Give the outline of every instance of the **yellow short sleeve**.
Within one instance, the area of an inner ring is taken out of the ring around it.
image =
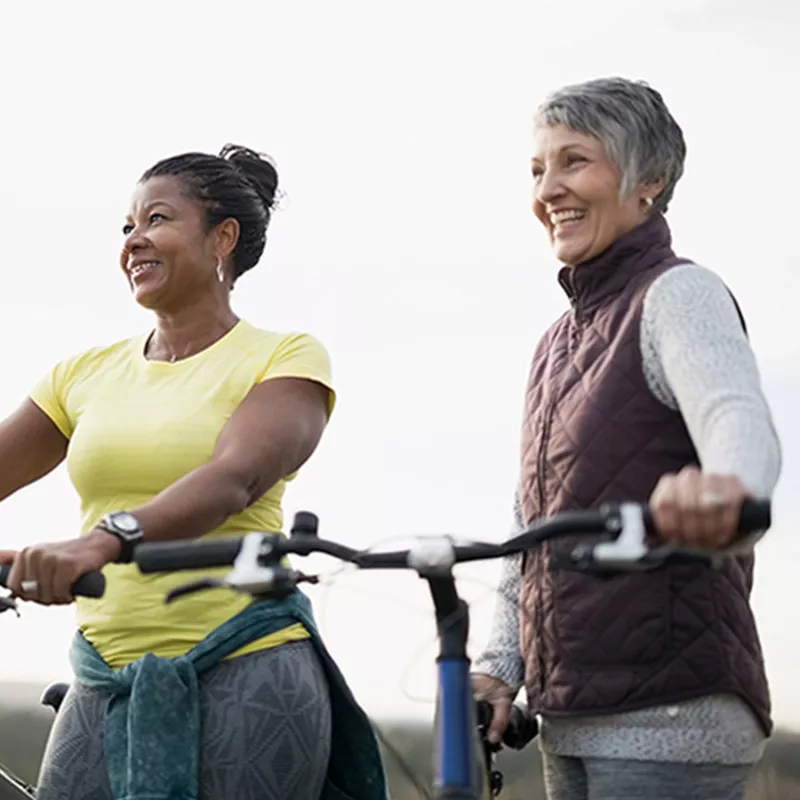
[[[330,357],[326,349],[319,340],[309,334],[300,333],[285,336],[277,346],[266,368],[258,377],[258,382],[263,382],[271,379],[288,377],[309,379],[326,387],[329,391],[329,414],[333,410],[336,398],[332,383],[332,374]]]
[[[71,438],[74,431],[74,422],[70,417],[67,409],[66,398],[69,382],[69,376],[72,371],[69,362],[60,362],[34,386],[30,394],[30,398],[51,420],[67,439]]]

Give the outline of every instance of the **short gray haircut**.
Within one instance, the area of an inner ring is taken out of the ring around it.
[[[602,142],[608,156],[621,172],[621,194],[626,197],[638,184],[647,184],[663,180],[664,186],[658,197],[654,199],[653,210],[665,213],[684,168],[686,147],[682,131],[668,109],[661,95],[644,82],[614,77],[597,79],[564,87],[549,95],[536,111],[534,122],[536,127],[562,125],[576,132],[596,137]]]

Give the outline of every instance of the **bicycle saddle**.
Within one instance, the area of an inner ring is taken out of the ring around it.
[[[41,697],[40,702],[42,705],[51,707],[57,713],[69,688],[70,688],[68,683],[59,682],[48,685],[45,689]]]

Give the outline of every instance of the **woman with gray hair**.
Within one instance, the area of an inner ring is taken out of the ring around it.
[[[533,161],[534,213],[545,228],[561,266],[558,278],[571,306],[546,332],[534,354],[524,406],[520,472],[515,505],[516,529],[557,512],[623,501],[649,502],[661,537],[690,546],[721,548],[732,539],[743,499],[771,496],[780,473],[780,448],[738,305],[721,279],[710,270],[674,255],[665,213],[683,169],[686,149],[682,133],[659,93],[643,83],[614,78],[565,87],[548,98],[536,113]],[[674,565],[609,579],[551,568],[560,545],[554,544],[505,563],[490,642],[474,666],[474,690],[494,703],[492,738],[498,739],[507,721],[511,699],[524,684],[531,709],[539,714],[546,786],[550,800],[732,800],[743,797],[749,776],[771,730],[770,703],[759,639],[749,602],[753,572],[753,555],[727,558],[719,571],[700,564]]]

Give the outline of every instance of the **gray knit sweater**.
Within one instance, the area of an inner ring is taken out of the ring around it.
[[[754,356],[725,285],[713,272],[693,264],[672,268],[654,281],[645,296],[640,331],[644,373],[649,387],[659,401],[682,414],[705,472],[737,475],[756,496],[770,497],[779,477],[781,462],[780,446],[762,390]],[[539,742],[543,751],[567,756],[730,764],[752,763],[760,758],[765,736],[748,706],[736,696],[712,695],[686,702],[618,714],[578,718],[542,718]],[[520,558],[504,562],[490,640],[485,650],[476,660],[472,671],[502,678],[511,688],[520,688],[524,677],[519,637]],[[523,530],[519,502],[515,502],[514,532]]]

